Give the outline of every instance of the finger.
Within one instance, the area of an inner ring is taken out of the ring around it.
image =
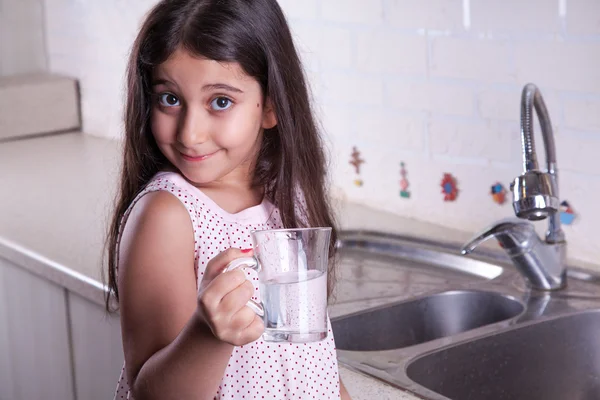
[[[234,270],[236,271],[231,271],[218,275],[216,278],[209,282],[205,289],[202,290],[199,300],[204,309],[214,314],[218,309],[223,298],[236,289],[248,281],[245,274],[242,270]]]
[[[256,315],[249,307],[244,306],[240,311],[236,313],[233,319],[226,325],[222,324],[213,331],[219,339],[235,346],[245,345],[258,339],[264,330],[264,326],[261,318]]]
[[[250,343],[255,341],[260,338],[263,333],[265,329],[263,321],[260,317],[254,314],[254,318],[246,328],[242,330],[239,336],[238,340],[244,344]]]
[[[226,313],[225,312],[229,313],[233,315],[243,308],[252,297],[254,293],[254,287],[250,281],[246,280],[245,282],[234,289],[222,298],[220,303],[218,307],[220,312]]]
[[[211,281],[224,271],[223,270],[228,266],[227,265],[236,259],[243,257],[248,257],[252,255],[252,250],[248,251],[243,251],[238,248],[231,248],[220,253],[208,262],[206,269],[204,273],[203,280]]]
[[[244,325],[244,328],[232,329],[226,341],[236,346],[244,345],[255,341],[260,338],[260,337],[264,331],[264,325],[261,318],[256,315],[249,307],[244,307],[236,316],[237,321],[236,322]]]
[[[234,331],[241,332],[249,327],[257,316],[255,312],[249,307],[244,305],[232,316],[229,327]]]

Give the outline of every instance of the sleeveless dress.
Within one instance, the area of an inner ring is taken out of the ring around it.
[[[267,343],[261,339],[243,346],[235,347],[233,351],[214,399],[303,399],[340,399],[340,394],[337,359],[331,325],[328,317],[329,332],[326,339],[320,342],[301,344],[281,343]],[[250,234],[251,230],[274,229],[283,228],[278,209],[266,199],[258,205],[234,214],[226,212],[200,190],[191,184],[176,172],[161,172],[156,175],[130,205],[121,222],[121,231],[131,211],[139,199],[147,193],[161,190],[168,191],[178,198],[187,209],[194,227],[196,280],[198,287],[208,262],[220,252],[232,247],[245,248],[251,247]],[[132,399],[125,372],[124,366],[116,389],[115,400]],[[246,273],[255,287],[255,301],[260,299],[258,280],[255,270],[247,269]]]

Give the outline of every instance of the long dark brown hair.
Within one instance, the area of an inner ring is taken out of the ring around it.
[[[125,116],[125,137],[120,185],[113,216],[107,237],[108,261],[108,285],[111,291],[106,297],[107,310],[112,296],[119,300],[116,274],[117,264],[117,245],[122,217],[133,200],[154,175],[169,164],[157,146],[150,129],[151,99],[151,81],[154,68],[164,62],[180,47],[192,54],[223,62],[237,62],[249,76],[254,77],[261,85],[264,96],[270,99],[277,118],[277,126],[265,131],[254,174],[254,184],[265,189],[265,196],[278,207],[285,228],[301,227],[305,225],[295,211],[299,192],[305,197],[307,226],[333,226],[330,248],[331,263],[329,269],[328,294],[332,293],[335,276],[334,250],[337,237],[334,218],[326,191],[326,162],[321,136],[311,109],[306,81],[285,17],[276,0],[162,0],[150,11],[133,45],[128,65]]]

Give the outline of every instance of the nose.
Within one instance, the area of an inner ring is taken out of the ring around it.
[[[192,108],[187,108],[181,115],[179,123],[177,139],[181,144],[187,148],[192,148],[209,140],[210,136],[210,125],[206,113],[201,110],[196,110]]]

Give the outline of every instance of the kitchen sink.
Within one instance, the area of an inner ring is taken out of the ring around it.
[[[600,275],[569,264],[567,287],[556,291],[537,291],[530,288],[502,250],[478,249],[468,258],[460,256],[460,244],[440,243],[386,234],[359,231],[341,232],[338,247],[339,271],[337,287],[329,310],[340,364],[354,371],[367,375],[427,400],[522,400],[600,400]]]
[[[498,293],[469,290],[449,291],[422,297],[411,301],[388,305],[372,310],[363,311],[333,320],[332,325],[338,349],[353,351],[378,351],[402,348],[467,331],[482,326],[513,318],[524,310],[523,305],[515,299]]]
[[[354,312],[405,300],[410,300],[422,295],[438,292],[440,288],[449,286],[458,288],[470,284],[477,284],[496,279],[502,275],[504,268],[498,264],[461,256],[456,249],[452,251],[443,249],[429,242],[410,238],[404,238],[378,233],[354,231],[344,231],[340,235],[337,252],[340,263],[333,305],[330,310],[330,316],[347,315]]]
[[[556,318],[528,325],[454,346],[420,357],[408,365],[407,372],[408,377],[423,386],[450,399],[469,400],[541,399],[546,400],[600,400],[600,309]]]

